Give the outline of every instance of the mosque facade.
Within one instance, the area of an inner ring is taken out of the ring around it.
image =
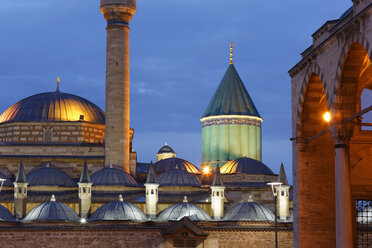
[[[292,189],[287,180],[283,165],[277,175],[262,162],[261,131],[262,119],[233,64],[231,47],[231,60],[218,88],[201,119],[202,129],[202,163],[200,167],[176,156],[176,152],[167,144],[158,150],[156,163],[139,163],[132,144],[134,130],[129,127],[129,22],[136,9],[136,0],[101,0],[101,11],[107,22],[106,97],[106,113],[87,99],[60,91],[58,79],[56,91],[37,94],[19,101],[6,110],[0,117],[0,181],[2,188],[0,194],[0,244],[13,246],[19,241],[30,247],[43,246],[76,246],[83,245],[91,247],[217,247],[238,246],[272,247],[274,243],[274,210],[278,212],[278,230],[280,247],[292,247]],[[278,200],[276,206],[273,200],[273,192],[268,182],[281,182],[274,190]]]

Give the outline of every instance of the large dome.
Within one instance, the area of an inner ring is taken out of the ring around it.
[[[63,171],[59,169],[47,166],[41,168],[35,169],[31,171],[27,174],[27,182],[28,182],[30,186],[50,186],[71,187],[76,187],[77,185],[72,178],[71,178]]]
[[[133,186],[137,186],[137,183],[133,177],[122,170],[110,167],[106,167],[102,169],[98,171],[97,171],[90,176],[94,186],[95,185],[111,186],[114,185]]]
[[[184,217],[188,217],[190,220],[195,221],[210,221],[212,220],[210,216],[202,209],[196,205],[186,202],[182,202],[184,203],[179,203],[171,206],[163,210],[159,215],[157,219],[159,221],[176,221],[181,219]]]
[[[184,170],[185,170],[191,173],[200,173],[200,171],[196,166],[189,162],[185,160],[178,158],[173,157],[173,158],[162,159],[154,164],[155,172],[158,173],[162,173],[176,168],[176,165],[179,169]]]
[[[228,221],[272,221],[276,220],[272,212],[268,209],[257,202],[251,201],[247,201],[249,202],[244,202],[237,205],[230,209],[226,215],[223,220]]]
[[[141,209],[136,206],[132,204],[127,202],[123,202],[121,197],[120,201],[116,201],[108,203],[102,206],[95,211],[89,219],[89,221],[93,221],[114,220],[119,220],[124,221],[129,220],[127,221],[144,222],[148,220],[148,219]]]
[[[37,94],[26,98],[16,103],[6,110],[0,117],[0,123],[13,122],[29,122],[72,121],[79,121],[82,114],[84,117],[83,121],[94,123],[105,124],[105,116],[103,111],[97,106],[91,102],[81,97],[74,95],[60,92],[59,90],[55,92],[49,92]]]
[[[80,221],[79,217],[73,209],[63,203],[57,202],[55,200],[54,196],[52,196],[51,201],[44,203],[41,204],[32,209],[25,217],[22,222],[41,221]]]
[[[226,174],[239,173],[254,174],[267,175],[271,175],[275,174],[271,171],[271,169],[261,162],[257,160],[246,157],[242,157],[228,162],[220,168],[221,173]]]

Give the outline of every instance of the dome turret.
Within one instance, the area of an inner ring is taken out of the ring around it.
[[[267,208],[263,206],[257,202],[250,200],[251,201],[241,203],[235,206],[231,209],[230,209],[226,215],[223,219],[223,220],[228,221],[274,221],[275,218],[273,213]]]
[[[200,173],[200,170],[193,164],[185,160],[178,158],[172,157],[174,158],[171,158],[163,159],[155,163],[154,165],[156,173],[162,173],[176,168],[177,165],[180,170],[185,170],[191,173]]]
[[[181,219],[184,217],[188,217],[190,220],[195,221],[210,221],[212,220],[210,216],[202,209],[196,205],[191,203],[188,203],[187,200],[186,195],[184,201],[184,202],[173,205],[163,210],[158,216],[157,220],[160,221],[176,221]]]
[[[91,180],[95,186],[101,185],[106,186],[116,185],[131,186],[137,186],[137,183],[133,177],[122,170],[117,169],[110,166],[111,167],[106,167],[98,171],[97,171],[91,175]]]
[[[89,221],[97,221],[112,220],[127,221],[144,222],[148,220],[146,216],[142,211],[142,210],[133,204],[124,201],[120,194],[119,201],[110,202],[102,206],[95,211],[89,219]]]
[[[71,187],[76,187],[77,185],[75,181],[71,178],[63,171],[57,168],[50,167],[48,163],[46,167],[44,167],[38,168],[31,171],[27,174],[27,180],[29,184],[29,186],[50,186]]]
[[[53,194],[52,197],[50,201],[39,205],[32,209],[25,217],[22,221],[24,222],[39,221],[70,221],[74,222],[81,221],[79,217],[73,209],[63,203],[57,202]]]
[[[190,173],[185,170],[178,169],[178,166],[174,169],[170,170],[163,173],[158,176],[158,183],[162,186],[194,186],[199,187],[201,186],[201,182],[198,178],[198,177],[193,174]]]
[[[226,164],[221,167],[221,173],[226,174],[238,173],[255,174],[270,175],[274,175],[270,168],[261,162],[257,160],[246,157],[240,157],[242,158],[235,159],[226,163]]]

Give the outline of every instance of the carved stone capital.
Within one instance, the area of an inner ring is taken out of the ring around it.
[[[346,123],[342,124],[336,124],[332,125],[330,129],[332,137],[334,140],[336,146],[339,145],[347,145],[350,141],[351,137],[353,136],[354,126],[352,123]]]
[[[101,0],[101,8],[100,6],[101,11],[105,18],[108,24],[109,27],[111,25],[116,26],[128,26],[129,22],[136,11],[136,1],[134,0]]]

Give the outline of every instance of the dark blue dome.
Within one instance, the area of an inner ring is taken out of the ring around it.
[[[13,184],[11,178],[6,176],[2,173],[0,171],[0,179],[6,179],[3,184],[3,186],[8,187],[13,187]]]
[[[268,209],[257,202],[251,201],[247,201],[249,202],[244,202],[239,204],[235,206],[231,209],[230,210],[223,219],[223,220],[230,221],[274,221],[275,219],[274,214]]]
[[[257,160],[246,157],[242,157],[228,162],[220,168],[221,173],[226,174],[239,173],[254,174],[267,175],[271,175],[275,174],[271,171],[271,169],[261,162]]]
[[[191,173],[200,173],[200,171],[196,166],[189,162],[185,160],[178,158],[173,157],[173,158],[162,159],[154,164],[155,172],[158,173],[162,173],[176,168],[177,167],[182,170],[185,170]]]
[[[202,209],[196,205],[186,202],[182,202],[184,203],[179,203],[171,206],[163,210],[159,215],[157,219],[159,221],[176,221],[182,219],[183,217],[187,217],[193,221],[210,221],[212,220],[210,216]]]
[[[15,221],[15,219],[9,210],[2,205],[0,203],[0,221]]]
[[[148,220],[148,219],[141,209],[133,204],[127,202],[119,201],[115,201],[106,204],[97,209],[92,215],[89,219],[89,221],[115,220],[127,221],[144,222]]]
[[[159,175],[158,177],[158,181],[161,186],[197,186],[197,187],[201,186],[201,181],[195,175],[190,173],[185,170],[182,170],[177,168],[165,172]]]
[[[80,218],[73,209],[66,205],[62,203],[58,202],[56,202],[54,197],[53,195],[51,201],[44,203],[41,204],[32,209],[24,218],[22,221],[24,222],[39,221],[80,221]]]
[[[105,186],[114,185],[135,186],[137,185],[137,183],[134,178],[130,175],[121,170],[114,168],[108,167],[106,167],[92,174],[91,179],[93,183],[93,185],[107,185]]]
[[[81,97],[57,91],[55,92],[49,92],[37,94],[26,98],[16,103],[6,110],[0,117],[0,123],[11,122],[38,122],[61,121],[79,121],[82,114],[84,117],[83,121],[94,123],[105,124],[105,119],[104,112],[97,106],[91,102]]]
[[[59,169],[50,167],[43,167],[30,171],[27,175],[27,180],[30,186],[50,186],[71,187],[75,187],[77,186],[76,182],[72,179],[63,171]]]
[[[163,146],[163,148],[162,146],[158,152],[158,154],[165,153],[175,153],[173,149],[169,146],[167,144]]]

